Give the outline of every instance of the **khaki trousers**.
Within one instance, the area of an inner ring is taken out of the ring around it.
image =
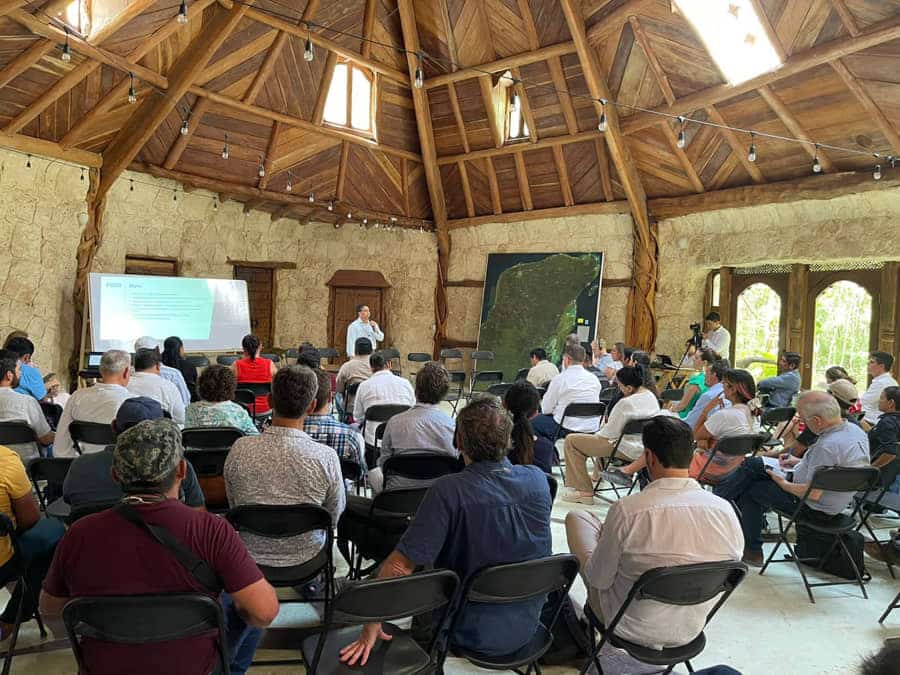
[[[580,564],[582,578],[588,591],[588,601],[596,616],[603,620],[596,591],[585,576],[583,571],[587,562],[597,547],[602,530],[603,524],[601,520],[591,512],[578,510],[571,510],[566,515],[565,522],[568,545],[571,553],[576,556]]]
[[[613,450],[613,444],[606,438],[591,434],[572,433],[566,436],[564,444],[564,453],[566,462],[565,477],[565,485],[576,490],[586,493],[593,492],[593,484],[587,470],[587,457],[610,457]]]

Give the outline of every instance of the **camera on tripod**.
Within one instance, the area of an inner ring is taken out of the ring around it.
[[[692,331],[692,336],[688,341],[688,345],[693,345],[696,349],[700,349],[702,345],[703,338],[701,330],[701,324],[695,323],[689,326]]]

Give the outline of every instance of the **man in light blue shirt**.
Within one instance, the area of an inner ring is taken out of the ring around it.
[[[190,394],[185,382],[184,377],[180,370],[166,365],[160,361],[160,370],[159,375],[164,379],[172,383],[178,391],[183,401],[184,405],[188,405],[191,401]],[[146,349],[155,350],[161,353],[160,348],[159,341],[150,336],[142,336],[136,340],[134,346],[135,354],[142,349]]]
[[[724,397],[722,381],[730,363],[725,359],[720,359],[711,363],[707,363],[705,369],[705,383],[708,388],[697,400],[684,421],[693,429],[702,412],[712,400],[718,399],[722,400],[722,407],[730,407],[731,403]],[[715,408],[707,414],[707,419],[720,410],[721,408]]]
[[[17,393],[31,396],[39,401],[45,398],[47,394],[42,375],[38,369],[31,364],[35,348],[33,342],[25,337],[13,337],[8,342],[6,348],[17,355],[20,366],[20,377],[18,386],[14,389]]]
[[[354,347],[358,338],[367,338],[372,344],[373,351],[377,351],[377,343],[384,340],[384,334],[380,329],[377,323],[370,319],[370,309],[366,304],[361,304],[356,307],[358,318],[348,326],[346,342],[346,352],[349,359],[354,356]]]
[[[605,340],[599,338],[595,338],[591,345],[593,353],[593,366],[603,374],[609,368],[615,368],[615,361],[611,354],[608,353],[606,349]]]
[[[757,386],[758,393],[769,395],[766,408],[785,407],[789,406],[795,394],[799,392],[801,381],[798,371],[802,357],[798,353],[784,351],[779,358],[777,366],[778,374],[760,381]]]

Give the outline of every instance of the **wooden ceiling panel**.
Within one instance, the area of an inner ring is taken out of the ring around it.
[[[719,70],[687,24],[685,20],[678,17],[677,21],[673,20],[663,21],[642,18],[640,24],[645,32],[652,51],[660,62],[676,98],[723,83],[724,81]],[[673,26],[678,26],[678,30],[673,30]]]
[[[185,150],[178,164],[178,169],[185,172],[217,180],[255,186],[259,178],[257,173],[258,165],[257,159],[244,152],[240,157],[232,157],[226,162],[222,160],[215,148],[206,143],[198,143],[193,139]]]
[[[371,55],[373,59],[401,71],[406,69],[406,60],[404,54],[395,49],[383,45],[391,45],[395,47],[402,47],[402,32],[399,14],[396,10],[397,6],[395,0],[376,0],[376,18],[373,28],[372,39],[376,42],[371,44]],[[425,50],[432,54],[431,50]]]
[[[704,186],[712,185],[715,177],[717,173],[733,152],[727,143],[719,142],[710,146],[711,153],[698,171],[701,181]]]
[[[242,98],[265,59],[265,53],[262,52],[231,69],[222,75],[211,80],[204,87],[218,93],[226,94],[238,99]],[[241,86],[234,86],[238,82]]]
[[[664,179],[658,178],[655,171],[652,166],[648,167],[655,172],[651,173],[645,170],[646,166],[643,162],[636,162],[642,184],[648,197],[677,196],[681,196],[691,193],[690,187],[676,185]]]
[[[363,34],[363,27],[364,11],[366,0],[343,0],[339,2],[334,0],[325,0],[320,3],[315,16],[315,22],[330,29],[325,34],[335,42],[359,54],[361,47],[361,41],[355,37]],[[279,13],[284,13],[284,2],[279,2]],[[351,35],[343,35],[332,31],[341,31]]]
[[[489,22],[493,46],[497,58],[523,53],[529,51],[530,45],[525,21],[519,12],[517,0],[483,0]]]
[[[316,157],[335,148],[339,154],[342,140],[297,128],[282,126],[278,135],[277,142],[270,158],[273,172],[283,171],[291,168],[295,165],[305,162],[312,157]]]
[[[566,41],[571,39],[559,0],[528,0],[535,26],[536,26],[540,45],[545,46]]]
[[[424,168],[423,165],[410,163],[408,188],[410,209],[408,216],[413,217],[428,219],[432,218],[432,214]]]
[[[850,11],[860,28],[864,28],[871,25],[900,13],[900,0],[844,0],[845,4]]]
[[[576,204],[603,201],[602,178],[595,143],[587,142],[569,144],[562,147],[564,157],[574,200]]]
[[[287,181],[290,173],[292,184],[292,190],[293,194],[308,195],[311,191],[315,194],[317,201],[325,203],[334,196],[341,153],[341,144],[337,144],[320,152],[311,153],[303,160],[287,166],[280,163],[277,168],[274,167],[267,188],[276,191],[286,191]]]
[[[383,153],[351,144],[347,159],[344,192],[344,198],[351,203],[365,206],[372,209],[390,213],[401,213],[403,206],[403,199],[401,187],[399,165],[394,163]]]
[[[487,9],[483,0],[446,0],[451,25],[453,26],[453,38],[455,42],[458,62],[462,66],[475,66],[495,60],[496,56],[494,49]]]
[[[900,59],[900,40],[894,40],[872,48],[845,57],[841,60],[857,78],[861,79],[887,83],[900,84],[900,68],[897,63]]]
[[[139,161],[157,165],[163,164],[172,145],[178,137],[184,116],[184,112],[191,109],[195,97],[191,96],[182,100],[157,129],[154,134],[141,150],[138,157]]]
[[[558,175],[555,164],[552,150],[548,148],[523,152],[528,181],[533,203],[534,209],[549,208],[563,205],[564,201]]]
[[[431,77],[449,72],[453,69],[450,64],[453,60],[447,37],[449,18],[444,0],[425,3],[418,3],[415,8],[416,20],[420,45],[420,49],[435,58],[425,60],[423,66],[426,77]],[[406,69],[407,65],[404,57],[400,70]],[[394,14],[399,22],[399,11]],[[397,35],[402,33],[398,26]],[[393,10],[397,10],[395,1]]]
[[[464,153],[464,148],[454,113],[451,106],[448,87],[437,87],[428,91],[428,97],[436,150],[438,156]]]
[[[308,63],[303,57],[304,42],[296,36],[289,36],[271,74],[263,86],[256,100],[259,106],[306,120],[311,120],[325,67],[326,58],[317,58]]]
[[[493,137],[490,129],[486,111],[479,84],[477,79],[470,79],[456,83],[455,87],[463,120],[465,125],[467,137],[472,150],[494,147]]]
[[[467,216],[466,204],[463,189],[459,168],[456,164],[448,164],[440,167],[441,180],[444,190],[448,214],[449,218],[463,218]]]
[[[637,50],[633,28],[627,23],[622,29],[616,43],[616,50],[612,52],[607,71],[607,81],[610,93],[614,98],[618,99],[621,91],[625,72],[631,57],[632,52]]]
[[[657,83],[649,63],[642,50],[638,48],[633,48],[630,53],[630,57],[621,78],[621,84],[615,97],[618,102],[648,108],[654,108],[664,102],[664,96]],[[620,117],[627,117],[631,111],[626,108],[619,108]]]
[[[487,159],[481,159],[466,162],[466,171],[470,186],[475,211],[476,215],[486,215],[493,212],[492,206],[488,173]]]
[[[413,103],[409,89],[389,81],[385,78],[379,78],[377,87],[379,92],[378,118],[376,123],[379,140],[391,146],[405,149],[414,152],[419,152],[419,146],[417,128]]]
[[[568,132],[559,98],[565,94],[558,94],[555,88],[550,70],[546,62],[538,62],[521,67],[521,79],[525,82],[525,94],[532,113],[539,138],[543,138],[567,134]]]
[[[576,114],[579,131],[595,130],[597,128],[598,116],[584,77],[577,55],[573,54],[561,57],[561,62],[567,86]]]
[[[230,162],[253,162],[255,174],[260,158],[265,155],[271,130],[271,122],[261,120],[253,121],[238,118],[232,115],[230,110],[224,110],[213,106],[203,118],[192,137],[188,148],[202,149],[215,157],[214,165],[219,166],[223,172],[229,172]],[[221,152],[225,142],[226,132],[228,137],[229,159],[221,159]],[[244,171],[240,168],[239,174],[243,175]]]
[[[522,211],[524,207],[520,196],[514,158],[510,155],[502,155],[493,158],[493,162],[500,192],[501,201],[501,205],[503,212],[509,212]]]
[[[180,5],[180,0],[159,0],[147,10],[127,23],[103,41],[103,48],[120,55],[124,56],[131,52],[137,45],[176,16]],[[202,22],[198,21],[196,26],[188,25],[177,31],[181,33],[194,33],[199,29]]]
[[[238,26],[224,42],[217,52],[210,58],[209,62],[210,66],[214,65],[218,60],[225,58],[233,52],[263,36],[271,33],[274,39],[275,30],[269,26],[250,19],[243,19]]]

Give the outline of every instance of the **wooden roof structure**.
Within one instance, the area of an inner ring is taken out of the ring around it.
[[[66,33],[54,19],[71,0],[0,0],[0,146],[72,160],[92,167],[92,196],[98,204],[123,170],[130,168],[211,190],[277,217],[339,221],[351,210],[355,218],[394,219],[399,226],[435,228],[439,238],[439,288],[445,283],[452,228],[572,213],[631,212],[635,222],[634,292],[630,336],[633,344],[651,344],[656,329],[652,304],[656,275],[655,218],[695,210],[788,197],[790,193],[871,189],[874,152],[900,154],[900,0],[750,0],[784,65],[736,86],[727,83],[694,28],[668,0],[190,0],[186,26],[176,21],[180,0],[134,0],[88,41],[70,34],[71,61],[61,59]],[[374,75],[374,137],[323,122],[325,98],[335,65],[347,61]],[[749,136],[725,128],[688,124],[684,148],[677,143],[678,122],[650,110],[857,150],[818,149],[824,176],[810,177],[814,146],[759,138],[757,162],[748,160]],[[513,78],[530,135],[514,142],[505,140],[491,90],[507,71]],[[644,109],[608,106],[609,129],[597,130],[600,98]],[[446,298],[438,297],[438,334],[446,323]],[[423,52],[424,88],[411,86]],[[315,43],[315,60],[303,60],[307,36]],[[133,73],[138,102],[128,104],[129,73]],[[231,156],[220,157],[226,132]],[[323,197],[336,201],[334,212],[326,211]],[[894,171],[880,185],[899,184]],[[187,118],[188,134],[178,133]]]

